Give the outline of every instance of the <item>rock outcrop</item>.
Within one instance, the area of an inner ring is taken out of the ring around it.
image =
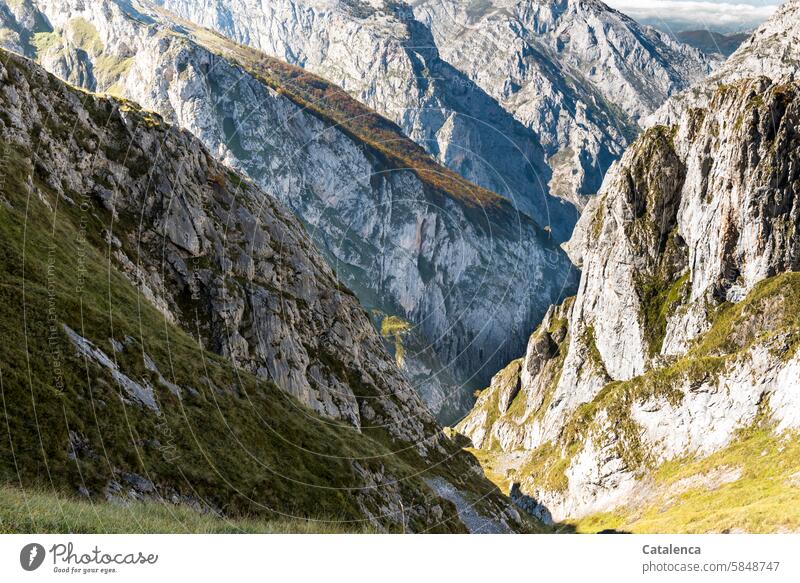
[[[613,509],[634,499],[643,481],[665,461],[709,455],[725,448],[756,423],[777,435],[800,428],[798,295],[800,280],[800,137],[800,84],[787,78],[754,77],[718,85],[703,107],[674,108],[673,125],[653,125],[635,142],[608,175],[599,196],[588,205],[567,248],[582,274],[577,297],[551,310],[529,341],[526,356],[497,374],[458,429],[479,448],[495,451],[500,458],[514,457],[515,496],[552,521]],[[799,4],[790,1],[776,17],[778,26]],[[782,73],[791,62],[772,70]],[[761,30],[774,30],[774,21]]]
[[[25,0],[5,13],[8,46],[17,45],[59,77],[90,90],[126,96],[198,136],[214,155],[250,176],[255,183],[298,215],[336,273],[357,295],[365,307],[410,321],[422,339],[423,354],[408,353],[409,366],[445,371],[431,376],[423,393],[446,398],[449,410],[464,411],[464,396],[488,380],[489,374],[523,347],[528,329],[539,322],[548,305],[574,290],[576,275],[568,259],[549,234],[499,196],[479,188],[437,164],[395,126],[358,103],[329,82],[175,18],[146,3],[107,0],[91,5],[79,0]],[[442,384],[448,378],[456,379],[455,385]]]
[[[795,78],[800,66],[800,3],[795,0],[787,0],[771,18],[758,27],[754,33],[738,47],[736,51],[709,77],[685,91],[675,95],[653,114],[644,120],[645,125],[675,123],[686,110],[695,107],[706,107],[719,85],[751,77],[765,76],[772,79]]]
[[[143,112],[130,102],[114,102],[64,89],[41,70],[16,67],[14,76],[4,80],[3,140],[7,146],[36,153],[37,163],[47,170],[47,186],[70,201],[85,193],[115,217],[108,234],[110,255],[116,267],[172,322],[199,333],[204,345],[249,372],[275,384],[318,413],[360,428],[372,425],[393,426],[399,439],[423,443],[427,428],[436,427],[431,415],[394,365],[358,300],[338,281],[299,221],[273,198],[214,159],[190,133],[173,130],[159,118]],[[112,360],[91,344],[81,344],[81,350],[109,368]]]

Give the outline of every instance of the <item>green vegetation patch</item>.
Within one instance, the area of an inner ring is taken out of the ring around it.
[[[104,54],[96,59],[93,71],[98,79],[105,83],[115,82],[129,71],[134,62],[134,57],[123,58],[113,55]]]
[[[639,300],[642,319],[642,326],[649,354],[652,358],[661,352],[666,332],[668,318],[672,315],[676,307],[684,302],[691,287],[688,271],[670,282],[658,276],[653,277],[641,274],[636,277],[635,286]]]
[[[53,31],[51,32],[37,32],[32,35],[30,39],[31,45],[35,48],[37,55],[41,56],[49,50],[50,48],[60,46],[62,45],[61,34],[60,32]]]
[[[397,316],[391,315],[383,318],[381,322],[381,333],[384,338],[394,338],[395,359],[398,367],[402,368],[405,360],[405,348],[402,339],[402,335],[412,329],[412,324]]]
[[[381,323],[381,334],[385,337],[393,336],[407,331],[411,329],[412,325],[398,316],[391,315],[384,318]]]
[[[589,361],[596,372],[601,375],[608,378],[608,374],[601,354],[597,346],[595,330],[593,326],[588,326],[584,329],[582,337],[583,342],[588,351]]]
[[[524,471],[532,471],[534,476],[544,476],[548,483],[555,483],[551,471],[568,467],[587,439],[594,437],[611,438],[615,443],[615,453],[633,473],[641,477],[655,469],[654,460],[650,459],[641,443],[641,429],[632,417],[632,405],[650,400],[663,400],[677,407],[685,396],[678,386],[697,387],[718,377],[726,368],[731,360],[739,356],[757,340],[765,342],[779,335],[788,335],[782,358],[790,358],[800,345],[800,273],[786,273],[761,282],[740,304],[724,306],[712,320],[712,328],[700,337],[687,355],[663,367],[651,370],[631,380],[610,382],[590,401],[579,406],[571,416],[556,445],[545,447],[533,458],[534,462]],[[606,428],[599,427],[599,415],[602,410],[611,421]],[[681,284],[679,280],[666,297],[675,297]],[[552,454],[556,459],[545,459]]]
[[[372,533],[372,529],[354,524],[291,519],[267,520],[255,517],[226,518],[212,513],[202,513],[189,507],[154,501],[119,504],[77,498],[56,492],[7,486],[0,486],[0,534],[43,533],[61,534],[66,533],[89,534],[210,534],[250,533],[255,534],[307,534]]]
[[[800,532],[800,436],[793,433],[775,437],[770,427],[755,426],[741,434],[737,440],[721,451],[702,459],[686,458],[665,463],[654,472],[650,490],[658,494],[645,505],[637,508],[622,507],[613,512],[591,515],[573,523],[578,532],[598,532],[607,528],[637,533],[682,533],[745,532],[755,533]]]
[[[591,226],[591,233],[594,240],[598,239],[601,233],[605,220],[606,206],[606,196],[604,195],[598,202],[597,209],[592,217]]]
[[[579,451],[579,447],[575,444],[571,444],[565,450],[559,442],[552,441],[541,445],[526,455],[525,461],[517,468],[515,475],[530,483],[534,483],[538,488],[553,492],[564,492],[568,489],[569,483],[566,473],[573,458]]]
[[[784,355],[786,359],[791,358],[797,350],[800,333],[800,273],[786,273],[761,281],[741,302],[734,304],[723,304],[711,317],[712,327],[700,337],[691,352],[700,355],[719,355],[730,354],[745,349],[754,343],[781,333],[789,334],[789,348]]]
[[[98,54],[102,52],[104,47],[97,30],[90,22],[82,18],[75,18],[68,21],[67,28],[71,36],[72,42],[78,47],[91,54]]]

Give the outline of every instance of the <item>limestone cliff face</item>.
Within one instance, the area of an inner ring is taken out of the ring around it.
[[[541,517],[558,520],[613,508],[631,499],[652,470],[667,460],[711,454],[729,445],[741,431],[758,421],[777,433],[799,427],[797,296],[800,266],[800,145],[797,130],[800,119],[800,85],[792,80],[755,77],[719,85],[704,107],[675,109],[674,125],[653,125],[633,144],[608,175],[598,197],[588,205],[567,248],[582,273],[577,296],[551,311],[530,339],[526,356],[499,373],[458,428],[476,447],[491,450],[514,470],[515,495]]]
[[[688,86],[710,70],[700,53],[638,24],[600,2],[561,0],[546,2],[492,1],[478,4],[447,0],[400,2],[369,1],[289,0],[265,3],[249,0],[220,1],[158,0],[162,6],[235,39],[324,76],[400,125],[404,131],[443,163],[474,182],[510,198],[542,226],[550,226],[558,239],[568,238],[577,214],[551,195],[569,200],[573,205],[582,206],[584,194],[595,194],[606,170],[636,132],[637,120],[663,103],[667,96]]]
[[[19,73],[4,82],[3,141],[23,151],[36,151],[37,163],[47,170],[46,185],[74,206],[76,197],[86,195],[116,219],[106,234],[111,260],[170,321],[200,334],[204,345],[243,368],[274,383],[321,415],[344,421],[356,428],[374,425],[392,426],[399,439],[424,442],[427,429],[436,428],[430,413],[393,364],[358,300],[339,282],[298,220],[273,198],[214,159],[190,133],[174,130],[153,114],[142,113],[132,102],[112,102],[88,94],[82,104],[79,93],[63,89],[41,69],[30,66],[28,79]],[[34,96],[38,89],[46,90],[42,98]]]
[[[354,291],[365,306],[412,322],[425,350],[408,353],[409,365],[445,371],[430,377],[422,392],[438,403],[446,400],[451,410],[463,410],[464,396],[523,347],[527,330],[540,320],[549,304],[574,289],[575,273],[567,257],[546,232],[500,197],[478,188],[436,164],[393,125],[356,102],[330,83],[158,11],[147,4],[104,0],[99,7],[75,0],[22,1],[15,17],[7,14],[6,30],[15,31],[28,53],[57,75],[87,89],[126,96],[197,135],[215,156],[250,176],[263,189],[298,214],[337,275]]]
[[[21,369],[20,356],[38,363],[33,374],[46,369],[44,387],[11,374],[5,377],[6,415],[14,427],[31,425],[24,413],[34,395],[44,425],[14,434],[16,473],[34,483],[42,461],[55,469],[51,483],[95,497],[160,500],[220,513],[236,506],[249,512],[328,518],[331,511],[380,530],[509,532],[527,524],[451,445],[423,402],[397,368],[356,297],[338,279],[298,219],[258,186],[216,160],[197,138],[127,100],[109,99],[71,87],[22,57],[0,49],[0,146],[3,152],[2,209],[3,278],[31,291],[19,299],[30,316],[24,325],[4,307],[3,326],[13,342],[25,342],[25,352],[9,350],[8,366]],[[48,289],[47,315],[41,308],[41,289]],[[34,249],[44,232],[48,250]],[[96,303],[107,297],[112,304],[107,312]],[[24,224],[26,237],[8,236]],[[7,449],[0,459],[5,469],[11,463]],[[35,324],[50,336],[24,328]],[[464,496],[478,499],[465,509]]]
[[[422,0],[413,3],[415,15],[430,27],[444,59],[463,72],[541,140],[552,174],[550,187],[553,194],[567,198],[580,207],[585,202],[580,195],[596,194],[612,161],[618,158],[637,131],[639,121],[659,106],[672,94],[703,78],[711,70],[705,58],[696,50],[676,42],[667,35],[639,24],[599,1],[572,0],[536,1],[495,1],[477,5],[449,0]]]

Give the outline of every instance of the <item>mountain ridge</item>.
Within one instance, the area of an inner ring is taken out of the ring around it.
[[[579,207],[586,203],[582,196],[596,192],[606,168],[638,130],[628,114],[617,108],[619,91],[601,91],[580,71],[592,69],[581,62],[565,67],[566,58],[553,30],[564,20],[578,31],[593,29],[584,19],[583,5],[566,0],[547,3],[552,9],[538,21],[535,12],[539,4],[529,2],[480,14],[478,24],[461,15],[466,9],[453,2],[361,3],[286,0],[263,9],[250,6],[247,1],[190,3],[183,0],[160,0],[160,4],[187,18],[217,30],[234,39],[328,77],[363,102],[397,122],[405,132],[445,164],[472,181],[513,199],[518,207],[544,226],[549,226],[560,241],[568,237],[577,215],[561,207],[553,194]],[[585,11],[589,18],[603,13],[615,28],[616,37],[626,35],[624,54],[634,45],[639,53],[653,52],[647,64],[635,63],[650,77],[647,87],[656,87],[654,71],[670,70],[679,89],[707,70],[703,58],[658,33],[645,29],[601,3],[591,3]],[[674,89],[660,83],[658,88],[647,92],[660,95],[647,107],[650,112]],[[666,54],[677,57],[673,66],[664,58]]]
[[[356,293],[366,308],[414,323],[425,353],[407,355],[408,368],[429,373],[413,375],[423,396],[448,419],[462,411],[471,390],[482,382],[491,366],[498,365],[525,344],[522,322],[538,322],[550,300],[573,288],[576,278],[570,262],[552,237],[500,198],[433,164],[420,148],[396,132],[396,128],[325,81],[173,17],[162,10],[142,2],[119,3],[103,0],[104,11],[91,11],[73,0],[24,0],[17,9],[19,16],[6,21],[5,30],[26,30],[28,53],[57,75],[77,85],[126,96],[196,134],[217,157],[241,171],[299,215],[340,278]],[[308,110],[320,97],[327,99],[336,115]],[[386,157],[387,143],[405,145],[394,162]],[[487,205],[471,204],[476,195]],[[357,124],[347,114],[356,112]]]

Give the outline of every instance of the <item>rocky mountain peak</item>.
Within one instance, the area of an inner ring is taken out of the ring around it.
[[[695,84],[690,88],[673,96],[651,116],[645,120],[644,125],[661,124],[671,124],[687,110],[693,107],[706,107],[720,84],[732,83],[738,80],[763,76],[776,81],[784,79],[792,80],[796,78],[800,61],[800,3],[796,0],[789,0],[782,5],[771,18],[758,27],[754,33],[711,75]]]
[[[781,5],[773,16],[760,26],[756,30],[731,56],[718,72],[710,80],[711,82],[722,81],[734,78],[743,78],[749,76],[765,76],[775,79],[788,75],[796,74],[800,59],[800,2],[796,0],[788,0]]]

